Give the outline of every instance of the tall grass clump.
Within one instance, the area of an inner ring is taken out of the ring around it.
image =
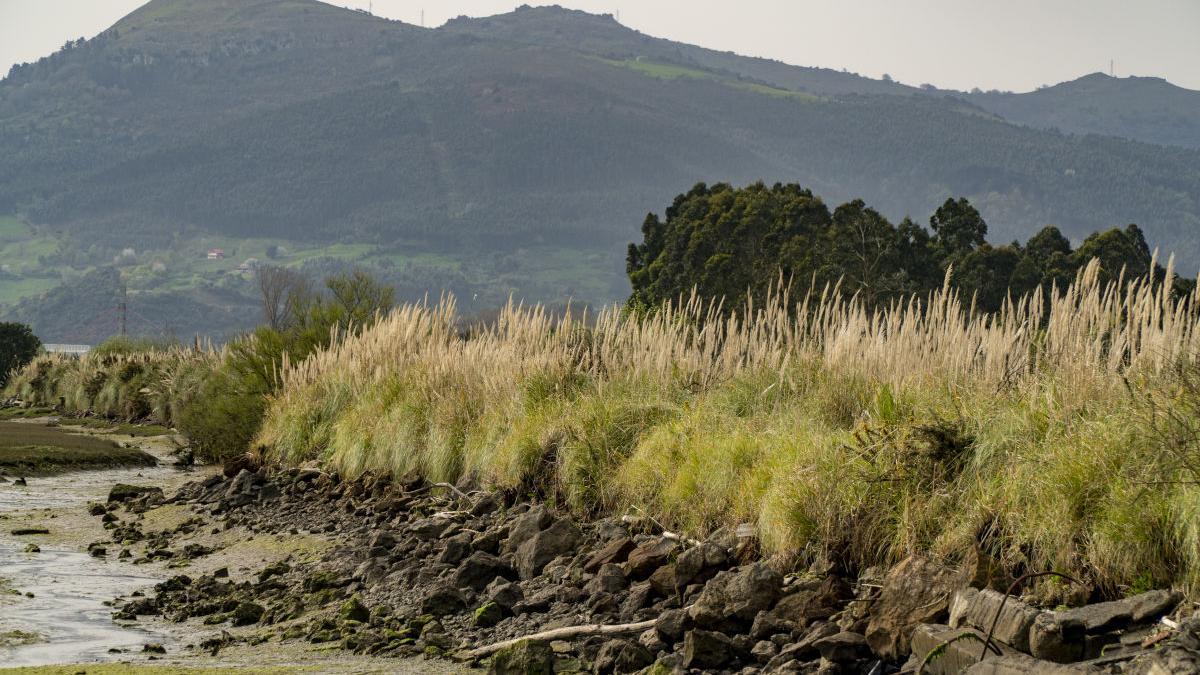
[[[269,460],[290,463],[318,460],[347,476],[374,471],[452,481],[468,476],[491,486],[542,495],[586,514],[635,510],[696,536],[725,525],[755,523],[767,551],[856,568],[890,563],[918,551],[953,560],[979,547],[1017,571],[1053,569],[1082,576],[1112,594],[1144,580],[1193,586],[1200,567],[1200,453],[1193,427],[1200,404],[1196,297],[1172,298],[1169,282],[1102,282],[1094,262],[1070,286],[1009,300],[998,313],[979,313],[950,287],[876,311],[831,289],[796,299],[781,294],[732,316],[694,298],[644,315],[607,310],[594,317],[553,316],[540,307],[507,306],[493,324],[460,335],[453,300],[400,307],[373,325],[286,369],[257,439]]]

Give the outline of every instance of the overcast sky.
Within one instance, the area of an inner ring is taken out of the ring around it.
[[[1200,90],[1200,0],[740,0],[731,3],[712,0],[560,0],[557,4],[594,12],[618,13],[622,23],[645,33],[722,50],[778,59],[793,64],[844,69],[877,78],[885,73],[907,84],[931,83],[942,88],[1028,90],[1108,69],[1112,59],[1117,76],[1155,75],[1185,87]],[[94,36],[146,0],[0,0],[0,76],[14,63],[32,61],[53,51],[68,39]],[[425,26],[437,26],[456,15],[482,16],[510,11],[520,3],[498,0],[340,0],[329,4],[373,9],[375,14],[416,24],[424,8]]]

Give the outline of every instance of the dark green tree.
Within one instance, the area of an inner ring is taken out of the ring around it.
[[[7,385],[10,375],[13,371],[23,367],[33,360],[41,349],[42,343],[29,326],[23,323],[3,322],[0,326],[0,387]]]
[[[934,234],[934,242],[944,263],[949,264],[961,259],[978,247],[986,243],[987,225],[979,212],[964,198],[946,200],[930,218],[930,227]]]

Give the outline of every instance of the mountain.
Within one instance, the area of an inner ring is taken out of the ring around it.
[[[798,181],[832,203],[860,197],[893,219],[910,215],[922,221],[948,196],[967,196],[987,217],[994,242],[1022,238],[1052,222],[1076,240],[1095,230],[1137,221],[1154,243],[1194,261],[1200,253],[1200,151],[1095,135],[1075,135],[1014,123],[970,96],[938,94],[831,70],[789,66],[647,37],[607,17],[556,8],[525,8],[492,18],[455,20],[438,29],[424,29],[309,0],[153,0],[94,39],[76,43],[36,63],[17,67],[0,83],[0,222],[26,228],[39,253],[0,247],[0,265],[31,279],[22,289],[78,279],[92,270],[116,266],[134,296],[163,304],[254,302],[250,263],[270,259],[317,274],[363,265],[396,285],[402,298],[453,289],[468,310],[492,307],[511,294],[534,301],[619,302],[629,291],[623,275],[624,244],[637,238],[641,221],[697,182]],[[241,311],[195,312],[174,331],[225,334],[238,330]],[[14,289],[0,294],[0,303],[29,297]],[[94,299],[74,310],[93,315]]]
[[[1156,77],[1135,77],[1115,78],[1102,73],[1094,73],[1075,80],[1021,94],[998,92],[960,94],[964,99],[1015,123],[1041,128],[1055,128],[1074,133],[1088,133],[1123,137],[1162,145],[1200,148],[1200,92],[1182,88]]]

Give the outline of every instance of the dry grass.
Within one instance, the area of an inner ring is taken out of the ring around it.
[[[593,323],[550,316],[540,308],[509,306],[494,325],[465,338],[455,333],[454,301],[401,308],[358,337],[346,339],[286,371],[282,390],[272,401],[259,438],[272,459],[288,463],[320,459],[348,476],[371,470],[455,480],[466,472],[491,485],[541,493],[586,513],[640,509],[695,535],[736,522],[756,523],[767,550],[805,560],[826,559],[854,568],[891,562],[918,549],[953,560],[978,545],[1017,570],[1053,568],[1087,577],[1112,594],[1137,583],[1193,585],[1200,567],[1200,490],[1178,457],[1200,458],[1196,440],[1155,422],[1200,401],[1187,387],[1198,348],[1196,298],[1171,299],[1163,286],[1137,283],[1100,287],[1094,264],[1068,290],[1014,300],[996,315],[978,314],[950,289],[874,314],[831,291],[794,302],[783,296],[749,312],[749,319],[725,318],[694,300],[643,318],[606,310]]]

